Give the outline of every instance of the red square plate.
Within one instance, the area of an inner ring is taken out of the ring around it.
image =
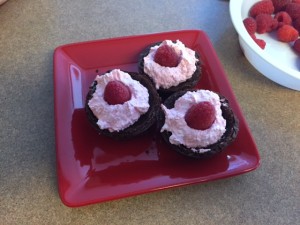
[[[255,143],[231,88],[213,47],[207,36],[203,31],[195,30],[178,31],[93,41],[64,45],[55,49],[54,56],[54,78],[55,122],[57,166],[59,193],[62,201],[66,206],[75,207],[151,192],[168,188],[210,181],[233,176],[248,172],[258,167],[260,159]],[[240,121],[240,130],[236,141],[218,156],[207,160],[198,160],[187,158],[169,149],[159,136],[154,131],[148,135],[128,141],[117,142],[97,134],[88,122],[83,108],[88,88],[97,74],[101,74],[110,69],[117,68],[129,71],[137,71],[137,60],[141,51],[149,44],[167,39],[175,40],[179,39],[188,47],[200,53],[203,65],[202,70],[203,75],[197,87],[217,91],[228,98],[233,109]]]

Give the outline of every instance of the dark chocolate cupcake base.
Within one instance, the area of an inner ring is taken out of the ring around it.
[[[183,90],[191,89],[197,85],[200,79],[202,74],[201,71],[201,66],[199,54],[195,51],[195,56],[198,60],[196,64],[196,70],[193,74],[192,77],[183,82],[176,86],[171,87],[167,89],[163,88],[160,88],[157,90],[160,96],[164,99],[176,92]],[[145,57],[149,54],[151,47],[158,45],[159,45],[163,42],[159,42],[152,44],[149,46],[140,54],[138,64],[138,69],[140,74],[144,74],[148,76],[152,81],[154,84],[154,82],[149,75],[147,75],[144,71],[144,57]]]
[[[94,115],[92,111],[88,105],[89,100],[93,97],[93,93],[94,93],[96,89],[97,83],[95,80],[90,87],[86,98],[85,109],[87,117],[91,124],[96,130],[100,134],[120,140],[124,140],[139,136],[143,134],[149,130],[155,123],[157,118],[157,113],[160,107],[160,98],[155,88],[150,80],[142,75],[132,72],[126,72],[135,80],[139,81],[140,83],[148,89],[149,95],[149,102],[150,106],[148,110],[145,114],[141,115],[139,119],[135,123],[124,129],[120,131],[116,132],[117,131],[111,132],[107,129],[101,129],[97,124],[98,118]]]
[[[215,143],[204,147],[198,148],[193,149],[209,149],[211,150],[202,153],[199,151],[195,151],[183,145],[175,145],[170,143],[169,139],[172,133],[168,131],[163,131],[161,134],[165,142],[174,150],[178,152],[183,155],[194,158],[208,158],[214,156],[222,151],[236,139],[239,129],[239,122],[232,110],[227,99],[223,96],[219,95],[221,104],[222,115],[226,122],[226,131],[219,140]],[[174,108],[175,101],[180,97],[184,95],[188,91],[197,91],[195,90],[184,90],[186,91],[181,91],[174,94],[165,100],[163,104],[169,109]],[[158,127],[159,131],[160,131],[165,122],[165,114],[161,108],[158,114]]]

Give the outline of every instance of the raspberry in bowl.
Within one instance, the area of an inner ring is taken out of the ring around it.
[[[239,43],[245,56],[252,65],[264,76],[278,84],[294,90],[300,91],[300,79],[299,66],[300,54],[293,48],[293,44],[300,38],[297,23],[297,10],[300,16],[300,3],[295,1],[261,0],[231,0],[229,8],[231,17],[234,27],[238,34]],[[256,21],[256,25],[252,23]]]
[[[123,71],[118,69],[114,69],[96,77],[90,88],[86,98],[85,108],[88,119],[92,125],[100,134],[117,139],[129,139],[143,134],[151,128],[156,121],[156,116],[160,103],[160,99],[151,81],[144,76],[137,73]]]

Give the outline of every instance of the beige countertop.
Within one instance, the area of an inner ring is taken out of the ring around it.
[[[0,6],[0,126],[0,224],[191,224],[238,224],[259,225],[300,224],[300,134],[300,93],[280,86],[264,77],[251,66],[243,55],[238,43],[237,35],[231,22],[228,7],[228,1],[219,0],[153,1],[134,0],[130,1],[112,0],[108,1],[96,0],[85,1],[75,0],[11,0]],[[226,73],[256,142],[261,158],[261,166],[256,170],[239,176],[207,183],[185,186],[78,208],[69,208],[62,203],[58,194],[57,182],[54,123],[53,52],[56,47],[64,44],[82,41],[177,30],[200,29],[205,31],[211,40]]]

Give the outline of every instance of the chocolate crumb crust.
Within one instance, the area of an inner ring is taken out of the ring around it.
[[[172,133],[168,131],[164,131],[161,133],[162,137],[167,144],[174,150],[186,156],[199,159],[204,158],[208,158],[213,156],[222,151],[236,139],[239,129],[239,122],[232,110],[227,99],[223,96],[219,94],[220,98],[222,114],[223,117],[226,121],[226,130],[220,139],[220,140],[215,143],[208,146],[202,147],[200,148],[210,149],[212,150],[202,153],[193,151],[192,149],[187,147],[183,145],[176,145],[169,143],[169,139]],[[166,99],[163,104],[169,109],[173,108],[176,100],[180,97],[184,95],[188,91],[198,91],[196,90],[186,90],[184,91],[176,92]],[[165,122],[165,115],[161,107],[158,116],[158,130],[160,131]]]
[[[160,105],[160,98],[155,88],[150,80],[146,77],[137,73],[132,72],[122,71],[129,74],[133,79],[138,81],[144,86],[148,89],[149,95],[149,101],[150,107],[146,113],[140,116],[140,118],[133,124],[123,130],[116,132],[118,131],[111,132],[107,129],[101,129],[97,124],[98,119],[93,113],[88,104],[89,100],[93,97],[93,93],[94,93],[96,89],[97,83],[98,82],[94,81],[89,88],[89,91],[86,97],[85,109],[87,117],[91,124],[96,130],[100,134],[119,140],[124,140],[132,138],[143,134],[147,131],[155,124],[157,116],[157,112],[159,111]]]
[[[200,58],[199,54],[195,51],[195,56],[198,60],[196,63],[196,70],[192,76],[192,77],[176,86],[171,87],[167,89],[161,88],[157,90],[160,96],[165,99],[166,98],[172,94],[179,91],[184,90],[190,89],[196,86],[200,79],[202,74],[201,71],[201,65]],[[154,84],[154,82],[149,75],[147,75],[144,71],[144,57],[145,57],[149,54],[151,47],[162,44],[162,41],[151,44],[139,55],[138,65],[138,69],[140,74],[144,74],[148,76]]]

